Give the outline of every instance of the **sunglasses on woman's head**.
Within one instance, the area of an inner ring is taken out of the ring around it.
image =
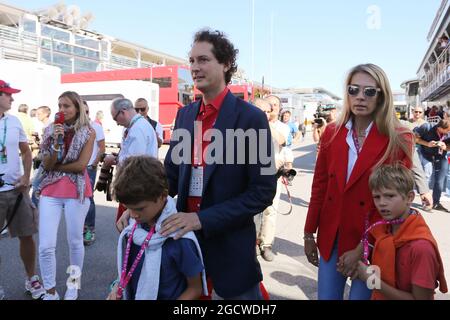
[[[367,86],[369,87],[364,87],[363,92],[364,96],[370,98],[376,96],[379,91],[380,93],[381,89],[379,88],[373,87]],[[360,90],[360,86],[356,85],[348,85],[347,91],[349,95],[353,96],[357,96],[359,94]]]

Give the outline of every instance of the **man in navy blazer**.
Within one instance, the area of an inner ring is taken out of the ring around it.
[[[194,230],[199,240],[203,254],[207,274],[217,294],[226,299],[262,299],[259,284],[262,280],[262,272],[256,257],[256,232],[253,217],[271,204],[276,191],[276,181],[269,125],[265,114],[254,106],[234,96],[226,86],[231,80],[232,74],[237,70],[236,57],[238,50],[234,49],[233,45],[220,31],[201,30],[195,36],[190,55],[191,72],[195,85],[203,94],[203,99],[188,105],[179,110],[175,123],[174,134],[165,162],[171,196],[178,195],[177,205],[178,213],[164,222],[160,233],[164,235],[180,229],[177,238],[189,231]],[[244,132],[248,133],[247,139],[239,140],[236,136]]]

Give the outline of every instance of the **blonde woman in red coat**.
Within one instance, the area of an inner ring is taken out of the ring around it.
[[[366,215],[375,208],[367,181],[373,169],[381,164],[400,161],[410,169],[412,156],[413,137],[411,131],[401,125],[395,114],[392,92],[387,76],[381,68],[372,64],[362,64],[351,69],[346,79],[343,109],[340,117],[335,124],[328,125],[323,135],[321,146],[316,165],[312,187],[311,198],[304,230],[304,249],[309,262],[319,267],[318,278],[318,300],[342,300],[347,277],[357,265],[358,257],[349,253],[361,240],[364,230]],[[355,300],[370,299],[371,292],[361,280],[353,280],[349,298]],[[336,270],[339,258],[346,263],[343,274]],[[382,218],[376,213],[370,221]],[[315,233],[318,233],[316,242]]]

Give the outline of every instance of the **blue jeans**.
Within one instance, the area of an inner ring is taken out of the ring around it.
[[[345,286],[347,278],[337,271],[336,266],[338,259],[337,240],[335,242],[330,259],[326,262],[321,256],[320,258],[318,274],[318,300],[343,300]],[[349,300],[369,300],[371,296],[372,292],[369,288],[368,290],[366,283],[358,279],[352,281],[350,291]]]
[[[448,195],[446,196],[450,196],[450,171],[447,171],[447,173],[446,178],[444,184],[445,188],[444,192]],[[448,157],[449,159],[450,155],[448,152],[447,155],[447,163],[448,161]],[[449,164],[449,168],[450,170],[450,166]]]
[[[424,169],[426,176],[430,182],[430,187],[433,191],[432,195],[433,197],[433,205],[439,204],[442,192],[445,191],[446,186],[445,185],[446,179],[448,172],[449,166],[448,161],[446,157],[439,159],[433,159],[433,161],[430,161],[422,157],[422,165]]]
[[[36,192],[42,179],[43,167],[41,166],[35,171],[34,176],[32,182],[31,199],[33,203],[36,207],[37,208],[39,204],[39,200],[36,196]]]
[[[84,224],[92,230],[95,229],[95,220],[96,212],[95,207],[94,196],[93,196],[91,197],[90,198],[90,205],[89,210],[86,217],[85,222]],[[97,171],[97,167],[93,168],[88,166],[87,170],[91,185],[93,194],[94,192],[95,183]]]

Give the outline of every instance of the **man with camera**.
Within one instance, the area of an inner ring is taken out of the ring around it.
[[[317,144],[317,151],[319,151],[320,145],[320,140],[322,135],[325,130],[326,126],[330,123],[336,121],[336,107],[333,105],[326,106],[322,106],[321,102],[319,102],[318,105],[316,114],[314,114],[313,131],[313,139]]]
[[[432,195],[433,199],[433,209],[446,212],[450,212],[449,210],[440,203],[441,194],[445,189],[445,182],[449,167],[447,156],[447,151],[450,146],[450,140],[447,136],[450,131],[450,119],[446,119],[440,121],[437,125],[433,125],[428,122],[414,129],[413,131],[416,137],[416,144],[419,145],[422,156],[422,164],[428,181],[434,174],[433,185],[429,187],[433,189]]]
[[[13,100],[12,95],[21,91],[13,88],[7,83],[0,79],[0,209],[0,232],[4,229],[5,222],[11,237],[18,237],[20,244],[20,255],[26,271],[27,277],[25,281],[25,289],[35,299],[40,298],[45,292],[40,282],[39,276],[35,274],[36,248],[33,236],[37,231],[37,210],[32,204],[28,192],[29,190],[32,159],[31,151],[28,144],[28,139],[18,118],[5,113],[12,108],[11,107]],[[22,157],[23,173],[21,172],[20,157]]]
[[[280,101],[278,97],[273,95],[263,99],[257,99],[253,102],[256,106],[266,113],[268,119],[271,132],[274,149],[275,163],[278,174],[277,187],[275,196],[272,205],[266,208],[261,215],[261,224],[257,236],[257,252],[267,261],[273,261],[274,255],[272,251],[272,247],[275,236],[277,209],[278,208],[280,196],[282,188],[282,182],[281,177],[285,171],[283,169],[285,164],[285,160],[281,153],[282,147],[287,141],[290,129],[287,125],[278,120],[280,108]]]
[[[113,154],[105,156],[96,190],[99,190],[98,184],[104,184],[105,174],[107,178],[112,178],[111,166],[116,165],[120,166],[125,159],[131,156],[146,155],[158,158],[158,144],[156,132],[150,124],[142,115],[138,114],[134,108],[133,104],[129,99],[123,98],[116,98],[111,105],[111,115],[114,121],[119,125],[125,127],[120,150],[117,156]],[[126,208],[119,204],[117,219],[118,220]],[[105,191],[108,192],[106,187]]]
[[[32,180],[32,186],[31,197],[32,201],[37,208],[39,201],[36,196],[36,191],[40,182],[42,177],[43,169],[41,166],[42,158],[42,154],[39,149],[39,148],[44,131],[51,123],[50,117],[51,113],[51,109],[47,106],[41,106],[37,109],[36,114],[37,121],[35,124],[35,128],[36,132],[34,133],[36,144],[35,149],[37,146],[37,155],[33,154],[33,162],[34,176]],[[33,145],[32,147],[32,153],[33,151]]]

